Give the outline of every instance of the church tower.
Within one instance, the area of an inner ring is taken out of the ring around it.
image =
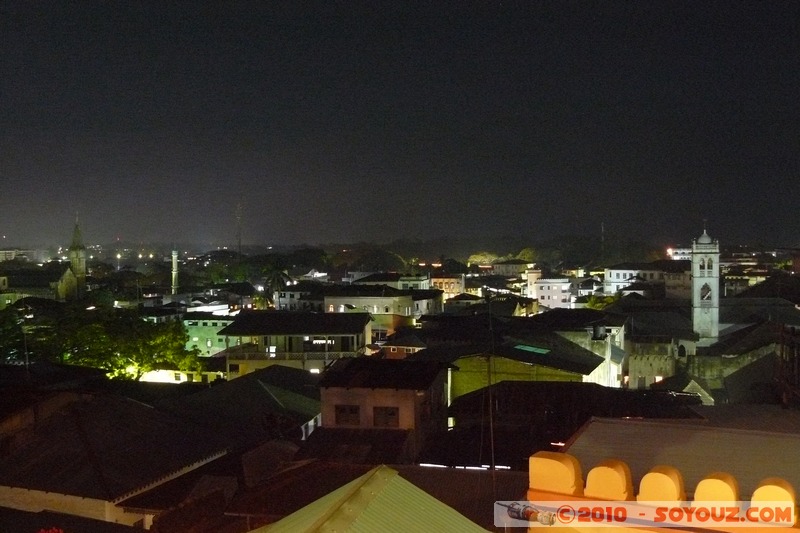
[[[693,329],[700,337],[700,345],[707,345],[714,342],[719,336],[719,306],[720,284],[719,274],[720,270],[719,262],[720,254],[718,241],[712,239],[704,229],[703,234],[693,241],[691,257],[692,265],[692,309]]]
[[[85,295],[86,287],[87,257],[86,249],[83,243],[77,216],[76,218],[71,245],[68,250],[68,255],[70,263],[70,267],[77,281],[77,293],[75,296],[79,299]]]

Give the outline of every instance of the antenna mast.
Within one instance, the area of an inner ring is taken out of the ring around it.
[[[236,216],[237,226],[237,243],[238,249],[237,249],[239,256],[239,261],[241,261],[242,247],[242,223],[241,225],[242,217],[242,206],[241,202],[237,204]]]

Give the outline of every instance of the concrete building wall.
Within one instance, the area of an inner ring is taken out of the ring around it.
[[[416,429],[417,425],[416,404],[416,391],[412,390],[377,389],[346,389],[335,387],[321,389],[322,427],[353,427],[368,428],[375,427],[373,419],[373,407],[398,407],[399,423],[398,429]],[[336,422],[336,405],[359,405],[360,422],[358,426],[338,426]]]
[[[143,526],[152,521],[145,515],[137,513],[128,513],[111,502],[101,500],[21,488],[1,486],[0,491],[0,506],[31,512],[49,511],[109,522],[113,522],[131,526],[139,524]]]

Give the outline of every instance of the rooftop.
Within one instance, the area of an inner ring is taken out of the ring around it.
[[[367,357],[337,359],[322,375],[319,384],[320,388],[338,387],[347,388],[367,388],[374,389],[379,388],[421,390],[427,389],[447,366],[435,361],[427,361],[387,359],[379,359]]]
[[[193,464],[198,464],[226,453],[228,443],[192,425],[138,402],[109,395],[100,395],[70,403],[45,419],[38,422],[28,442],[0,460],[0,485],[18,487],[112,501],[143,488]]]
[[[369,313],[325,313],[274,311],[244,311],[235,318],[234,322],[222,329],[218,334],[231,336],[266,335],[322,335],[329,334],[334,335],[357,334],[362,333],[371,319]]]

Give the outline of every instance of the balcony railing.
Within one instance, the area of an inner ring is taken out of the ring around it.
[[[282,352],[276,353],[254,352],[238,352],[234,355],[228,356],[228,360],[270,360],[317,361],[332,360],[347,357],[356,357],[360,353],[353,351],[340,351],[318,352]]]

